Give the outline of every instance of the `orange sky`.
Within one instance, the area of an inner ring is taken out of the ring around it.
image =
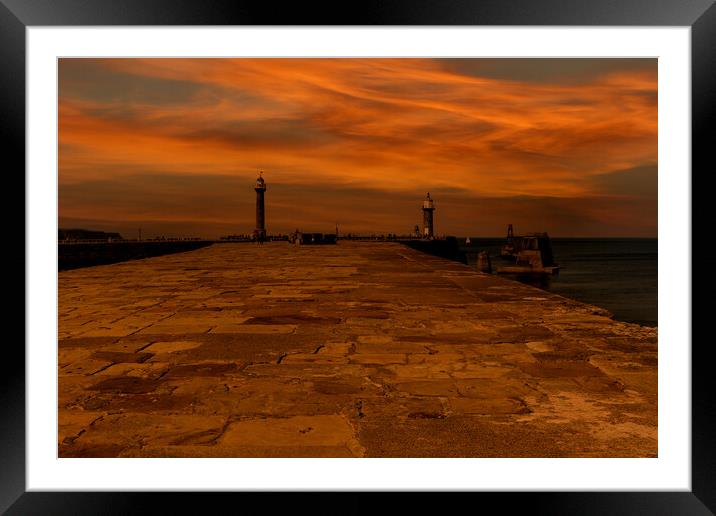
[[[133,238],[140,226],[144,236],[215,236],[251,232],[254,226],[254,181],[260,168],[267,182],[267,227],[270,233],[301,230],[332,231],[337,223],[343,232],[410,232],[421,220],[420,204],[427,190],[436,201],[435,223],[438,234],[501,236],[510,222],[518,232],[547,231],[554,236],[657,236],[657,61],[651,59],[61,59],[59,66],[59,226],[116,231]]]

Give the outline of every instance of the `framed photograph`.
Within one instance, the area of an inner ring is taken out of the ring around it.
[[[709,216],[695,209],[712,157],[716,9],[711,2],[660,2],[646,10],[630,0],[613,9],[598,4],[548,1],[474,5],[367,4],[352,16],[291,10],[278,13],[220,2],[207,6],[167,3],[2,1],[0,13],[5,151],[26,171],[19,187],[25,192],[25,347],[6,376],[1,508],[11,514],[90,512],[110,504],[117,513],[137,511],[138,491],[361,491],[350,500],[357,511],[373,491],[470,491],[506,499],[510,508],[548,513],[707,514],[714,510],[713,406],[707,352],[696,336],[713,282],[692,282],[692,270],[709,269],[708,257],[692,254],[692,238],[704,233]]]

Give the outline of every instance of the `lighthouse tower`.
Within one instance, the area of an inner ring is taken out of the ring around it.
[[[255,238],[260,242],[264,241],[266,236],[265,221],[265,209],[264,194],[266,190],[266,185],[261,172],[260,172],[255,184],[256,198],[256,228],[254,231]]]
[[[434,202],[431,198],[429,193],[427,193],[427,197],[423,202],[423,206],[422,208],[424,217],[423,218],[423,237],[430,239],[434,238],[433,213],[435,209]]]

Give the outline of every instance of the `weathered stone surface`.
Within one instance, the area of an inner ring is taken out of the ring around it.
[[[109,361],[115,363],[142,363],[152,357],[153,353],[130,353],[111,351],[105,351],[103,350],[95,352],[92,356],[92,358]]]
[[[326,447],[332,448],[343,447],[354,456],[360,456],[364,455],[364,450],[355,437],[353,428],[346,417],[336,415],[296,416],[285,418],[266,418],[243,420],[231,423],[220,439],[219,445],[229,448],[271,448],[278,451],[277,456],[281,456],[281,448],[287,448],[285,456],[295,456],[295,450],[303,448]]]
[[[103,380],[89,387],[88,390],[106,391],[124,394],[140,394],[154,391],[162,383],[158,380],[124,376],[114,376]]]
[[[144,349],[147,351],[153,353],[172,353],[195,348],[201,346],[202,342],[188,341],[165,341],[161,342],[156,342]]]
[[[125,414],[107,415],[94,421],[85,432],[72,442],[60,446],[61,454],[64,450],[64,456],[87,457],[107,456],[102,451],[109,449],[116,451],[118,457],[123,451],[133,449],[140,453],[145,446],[167,446],[207,444],[214,442],[223,432],[226,422],[225,417],[175,415],[161,416],[150,414],[135,414]]]
[[[217,363],[203,362],[204,363],[178,365],[171,368],[166,375],[167,378],[178,377],[216,376],[223,376],[237,369],[237,364],[232,362],[221,362]]]
[[[217,245],[186,253],[59,273],[58,444],[60,457],[654,457],[657,453],[657,330],[611,320],[602,310],[393,244],[341,242],[336,246],[298,247],[282,243]]]
[[[59,374],[60,376],[71,375],[92,375],[112,365],[112,361],[105,360],[88,358],[88,359],[76,361],[60,369]]]

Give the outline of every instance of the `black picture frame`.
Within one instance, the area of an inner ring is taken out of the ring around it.
[[[12,272],[6,272],[5,284],[18,294],[22,286],[21,302],[12,297],[5,321],[18,327],[25,314],[25,277],[15,271],[25,270],[25,226],[18,223],[18,209],[24,213],[25,167],[25,31],[30,26],[137,25],[460,25],[691,26],[692,92],[692,241],[707,233],[712,216],[706,211],[704,197],[709,194],[708,179],[716,170],[713,148],[716,137],[716,10],[713,0],[493,0],[469,3],[462,0],[423,1],[413,0],[388,1],[370,0],[349,4],[336,2],[329,6],[298,3],[273,4],[241,1],[149,0],[0,0],[0,142],[4,154],[6,196],[15,198],[22,206],[3,204],[6,237]],[[583,492],[483,493],[470,495],[472,508],[498,503],[502,510],[547,514],[711,514],[716,513],[716,469],[714,380],[708,355],[712,339],[706,337],[705,327],[710,294],[716,289],[716,260],[705,253],[695,255],[684,250],[685,257],[690,255],[692,271],[709,270],[709,277],[692,283],[692,490],[688,492]],[[235,497],[242,496],[240,509],[260,494],[120,493],[25,492],[25,355],[16,338],[5,340],[3,370],[0,380],[0,405],[3,414],[0,429],[0,510],[12,514],[118,514],[155,512],[150,503],[160,506],[162,512],[206,512],[208,496],[235,504]],[[331,506],[322,495],[304,493],[292,502],[270,494],[273,509],[325,511]],[[376,493],[353,493],[343,499],[341,513],[357,513],[383,506]],[[431,507],[421,493],[414,493],[403,507]]]

